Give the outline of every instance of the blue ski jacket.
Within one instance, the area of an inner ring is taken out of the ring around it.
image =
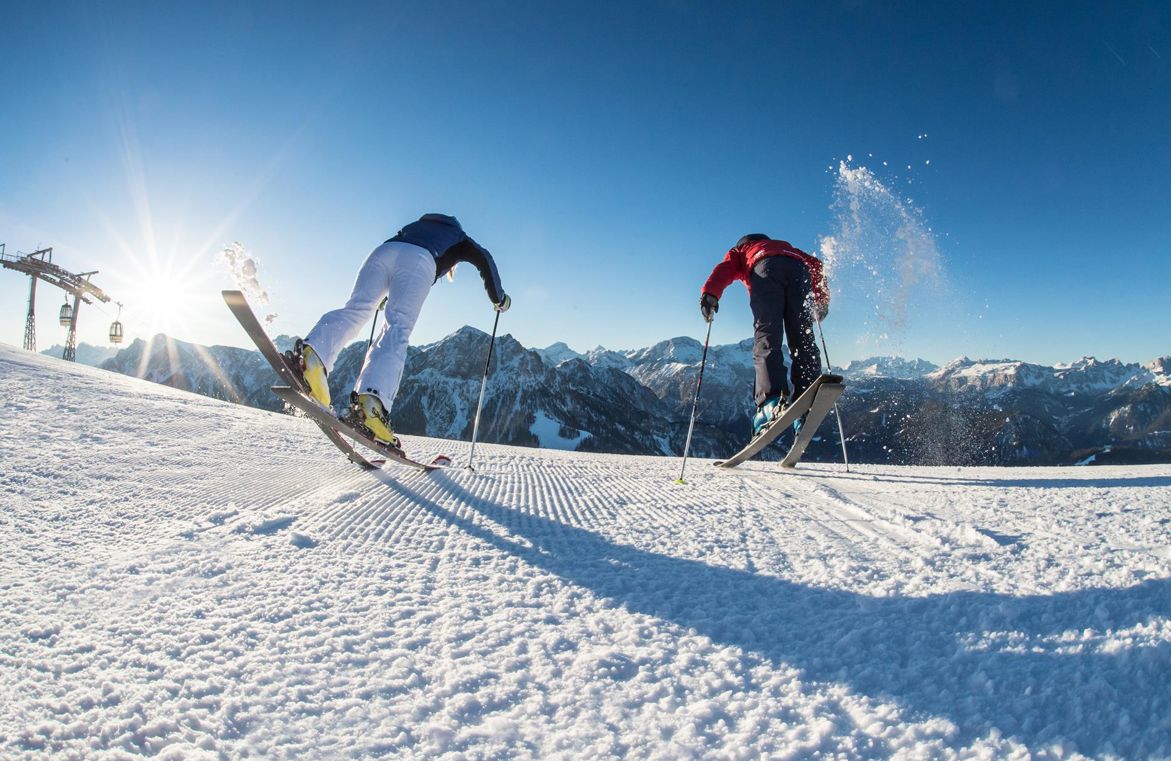
[[[418,221],[408,224],[387,242],[396,241],[416,245],[431,252],[436,262],[436,281],[459,262],[468,262],[477,268],[483,280],[486,292],[494,305],[502,304],[506,295],[493,259],[490,253],[467,235],[455,217],[436,213],[423,214]]]

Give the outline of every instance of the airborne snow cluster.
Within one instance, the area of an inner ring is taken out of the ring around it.
[[[224,265],[239,290],[243,292],[254,305],[267,307],[271,304],[267,291],[260,284],[258,273],[259,265],[255,257],[250,254],[240,242],[234,242],[220,252],[219,262]],[[271,326],[279,316],[275,313],[268,312],[261,319],[265,326]]]
[[[868,311],[863,316],[870,330],[883,338],[906,327],[911,315],[934,297],[945,284],[943,260],[937,246],[934,233],[912,201],[901,197],[869,169],[842,161],[837,169],[833,204],[834,229],[819,241],[819,254],[825,263],[827,277],[836,298],[848,292],[848,301],[868,305]]]

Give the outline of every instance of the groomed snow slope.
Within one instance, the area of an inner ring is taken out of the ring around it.
[[[689,463],[689,485],[673,485],[679,460],[478,446],[478,471],[365,473],[345,462],[311,424],[0,346],[0,757],[367,757],[371,756],[712,758],[1033,756],[1166,757],[1171,754],[1171,468],[959,469],[809,466],[792,475],[760,462],[722,473],[703,460]],[[466,444],[408,438],[409,452],[466,457]]]

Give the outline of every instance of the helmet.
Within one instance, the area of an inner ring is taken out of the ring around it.
[[[437,213],[428,213],[420,216],[419,222],[432,222],[452,226],[462,231],[462,228],[458,220],[453,216]]]
[[[736,244],[737,248],[751,242],[766,240],[770,240],[769,236],[761,233],[753,233],[742,236]]]

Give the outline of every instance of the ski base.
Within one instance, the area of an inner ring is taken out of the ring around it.
[[[409,458],[395,450],[383,445],[356,428],[337,418],[332,412],[323,407],[315,400],[293,388],[286,386],[273,386],[272,391],[285,402],[299,409],[320,426],[330,428],[339,436],[347,436],[378,454],[384,460],[420,470],[427,471],[443,467],[450,463],[450,458],[440,455],[430,464],[422,463]]]
[[[234,290],[223,290],[222,295],[224,301],[261,354],[268,362],[276,374],[292,388],[305,392],[299,376],[287,365],[283,356],[270,339],[249,305],[242,292]],[[332,427],[315,421],[326,436],[350,461],[367,470],[377,469],[381,463],[368,460],[351,445]]]
[[[821,389],[829,387],[836,387],[836,392],[833,396],[835,401],[844,389],[842,376],[830,374],[822,374],[791,404],[784,408],[781,415],[777,418],[757,436],[752,439],[744,448],[729,458],[715,463],[717,467],[729,468],[734,467],[749,459],[765,449],[783,432],[813,407]],[[813,422],[808,419],[802,429],[802,433],[809,427],[811,439],[817,425],[810,426],[811,422],[820,423],[821,418]],[[807,440],[797,455],[798,460],[809,442]]]
[[[819,427],[844,390],[844,385],[840,383],[823,383],[819,389],[813,403],[799,432],[785,457],[780,463],[781,467],[790,469],[794,468],[800,460],[809,444],[815,436]]]

